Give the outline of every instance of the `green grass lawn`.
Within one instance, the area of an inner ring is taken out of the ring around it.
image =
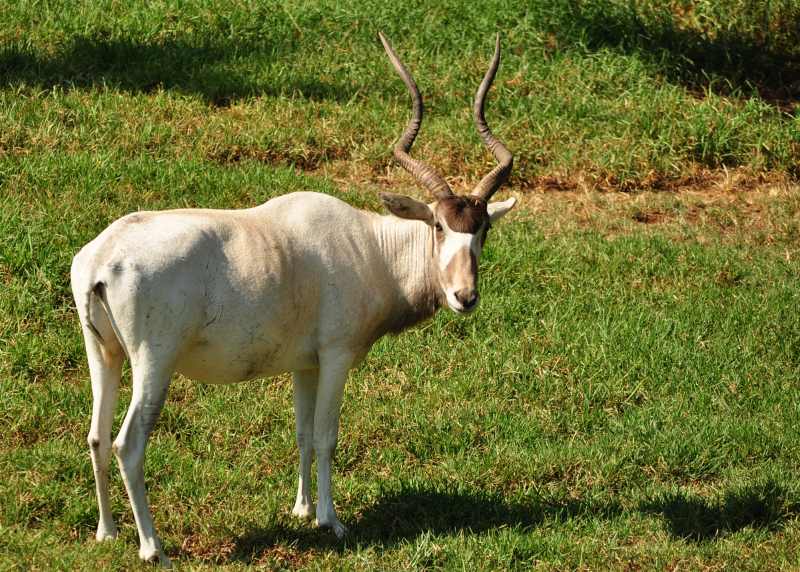
[[[389,148],[410,115],[408,97],[374,36],[382,28],[412,70],[426,99],[427,117],[413,152],[442,171],[456,190],[467,189],[493,165],[471,123],[471,99],[491,56],[494,32],[501,31],[505,58],[486,108],[488,121],[517,157],[508,192],[521,204],[493,230],[481,263],[481,308],[465,319],[443,310],[431,323],[380,341],[348,381],[333,483],[339,516],[352,532],[344,543],[291,517],[298,468],[289,377],[224,387],[205,386],[177,377],[149,446],[145,470],[156,526],[175,565],[188,569],[464,569],[772,570],[800,568],[800,171],[800,45],[796,2],[563,0],[422,3],[338,2],[38,2],[13,0],[0,13],[0,569],[129,569],[138,567],[136,529],[118,472],[112,465],[112,503],[121,534],[115,543],[94,543],[97,511],[86,435],[92,406],[87,366],[67,278],[72,255],[114,219],[134,210],[191,206],[229,208],[251,206],[288,191],[311,190],[335,195],[358,207],[378,210],[377,191],[390,189],[422,197],[410,178],[391,164]],[[125,377],[117,417],[119,425],[131,391]]]

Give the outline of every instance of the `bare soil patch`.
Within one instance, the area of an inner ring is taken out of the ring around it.
[[[350,157],[349,151],[341,147],[327,147],[303,149],[275,149],[234,145],[210,151],[205,158],[218,164],[229,166],[244,161],[255,161],[273,165],[288,165],[296,167],[304,171],[315,171],[324,163],[332,161],[347,161]]]

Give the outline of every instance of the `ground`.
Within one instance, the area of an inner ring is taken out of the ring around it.
[[[493,164],[471,125],[470,104],[499,30],[505,56],[487,104],[487,120],[516,156],[514,175],[497,197],[517,196],[519,206],[491,231],[481,266],[481,308],[466,318],[443,312],[425,326],[381,340],[349,380],[333,481],[337,510],[352,534],[343,542],[291,517],[297,465],[290,382],[286,376],[226,387],[202,386],[177,376],[150,444],[145,471],[156,524],[173,563],[185,569],[333,569],[754,570],[797,569],[800,538],[800,385],[800,223],[797,6],[788,0],[757,4],[736,0],[629,3],[615,0],[410,4],[303,2],[260,3],[193,1],[178,4],[98,2],[13,2],[0,16],[0,459],[0,569],[132,569],[138,565],[135,526],[117,470],[112,471],[112,504],[121,532],[116,542],[94,543],[97,512],[86,436],[91,408],[87,366],[67,278],[72,255],[113,220],[134,210],[182,207],[242,208],[297,189],[331,193],[360,208],[379,210],[379,190],[425,196],[391,161],[388,150],[409,116],[408,96],[386,61],[374,33],[382,28],[416,76],[428,108],[414,154],[438,168],[457,191],[466,192]],[[117,415],[117,427],[131,394],[126,376]]]

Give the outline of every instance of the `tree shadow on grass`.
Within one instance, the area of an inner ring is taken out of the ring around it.
[[[666,70],[666,80],[683,85],[690,90],[702,91],[713,85],[715,91],[726,92],[740,91],[747,95],[756,95],[764,101],[785,111],[793,110],[800,91],[800,22],[794,17],[788,16],[774,24],[778,29],[763,30],[755,25],[754,30],[717,29],[704,33],[694,28],[682,25],[678,17],[666,8],[653,14],[639,14],[633,4],[612,5],[605,2],[574,4],[570,14],[571,34],[577,34],[588,49],[612,48],[628,53],[639,53],[656,62],[659,69]]]
[[[659,514],[663,516],[670,532],[674,537],[699,542],[711,540],[749,527],[762,530],[773,531],[781,529],[787,520],[800,514],[800,502],[790,499],[785,489],[770,480],[765,484],[748,486],[741,489],[729,491],[720,500],[708,499],[683,491],[670,493],[643,504],[638,509],[647,514]]]
[[[277,84],[272,84],[261,74],[255,72],[254,67],[263,67],[277,57],[290,58],[291,44],[277,46],[267,41],[257,44],[217,41],[210,42],[173,40],[155,43],[138,42],[128,39],[111,39],[83,36],[74,38],[66,47],[52,54],[44,55],[16,47],[0,48],[0,85],[22,82],[45,89],[57,86],[86,88],[100,85],[135,93],[148,93],[161,89],[201,95],[209,104],[224,107],[241,98],[258,95],[298,95],[310,99],[349,100],[356,89],[352,85],[324,81],[316,74],[290,73]]]
[[[349,534],[344,542],[338,542],[330,531],[315,529],[310,523],[303,531],[277,526],[266,528],[256,527],[236,540],[230,559],[250,563],[262,559],[281,544],[290,544],[298,551],[321,550],[342,553],[348,546],[365,545],[387,548],[406,540],[412,540],[424,534],[449,535],[462,532],[477,534],[503,527],[533,528],[547,521],[564,521],[576,518],[612,518],[621,512],[621,507],[614,501],[596,502],[573,500],[550,503],[536,499],[522,503],[509,503],[499,496],[478,493],[444,492],[414,487],[405,487],[399,491],[382,496],[372,505],[364,509],[349,526]]]

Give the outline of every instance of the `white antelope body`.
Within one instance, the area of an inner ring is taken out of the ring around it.
[[[483,117],[483,104],[499,62],[499,37],[492,63],[476,96],[475,117],[479,132],[500,163],[469,196],[457,196],[431,168],[407,155],[422,120],[422,101],[415,84],[384,37],[380,36],[388,55],[412,95],[415,113],[394,149],[395,158],[435,195],[431,205],[398,195],[382,194],[383,203],[396,216],[382,216],[353,208],[336,198],[316,193],[292,193],[247,210],[181,210],[133,213],[113,223],[74,257],[71,273],[72,287],[85,339],[94,400],[89,439],[99,508],[98,541],[117,536],[108,495],[108,470],[111,450],[116,455],[137,523],[141,559],[169,564],[156,535],[146,496],[143,469],[145,445],[165,401],[171,375],[176,371],[201,382],[230,383],[292,371],[300,465],[298,490],[293,515],[315,519],[341,537],[346,531],[336,516],[331,494],[330,465],[338,434],[340,406],[348,371],[362,359],[375,341],[388,332],[398,332],[431,316],[444,303],[456,312],[469,312],[477,306],[477,262],[491,222],[512,209],[515,200],[488,204],[488,199],[506,179],[513,163],[509,151],[492,135]],[[117,437],[111,442],[112,423],[124,357],[131,361],[133,397]],[[311,498],[310,475],[313,454],[317,454],[318,502],[315,508]]]

